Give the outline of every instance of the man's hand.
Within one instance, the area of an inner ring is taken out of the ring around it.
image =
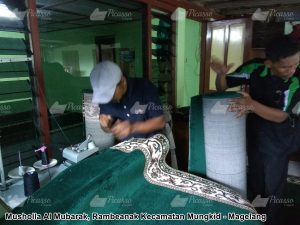
[[[125,138],[131,134],[133,130],[133,124],[128,121],[125,121],[117,120],[114,124],[112,128],[111,127],[111,132],[119,139],[121,140]]]
[[[280,123],[284,121],[288,118],[289,114],[287,112],[283,111],[280,109],[274,108],[264,105],[253,99],[251,97],[248,93],[244,92],[237,92],[243,95],[241,98],[235,98],[230,100],[231,103],[229,107],[228,106],[228,111],[232,112],[236,112],[236,117],[240,117],[244,115],[250,111],[256,114],[262,118],[273,122]]]
[[[226,75],[231,68],[232,68],[234,64],[232,63],[226,66],[225,64],[218,59],[216,58],[212,58],[210,65],[212,70],[216,72],[217,75]]]
[[[129,135],[139,133],[143,134],[147,134],[164,128],[166,123],[164,114],[160,116],[149,119],[145,121],[136,121],[134,122],[117,120],[113,125],[111,129],[111,132],[119,139],[123,139],[128,137]]]
[[[210,65],[212,70],[216,72],[217,74],[217,76],[215,82],[216,88],[218,92],[226,91],[227,87],[226,75],[231,68],[232,68],[233,64],[230,64],[227,66],[222,62],[219,60],[213,57]]]
[[[254,101],[248,93],[240,91],[241,92],[237,92],[243,95],[241,96],[243,97],[231,99],[229,100],[230,104],[228,108],[228,111],[233,112],[235,112],[237,118],[241,117],[249,112],[254,110],[254,104],[253,106]]]
[[[105,132],[111,132],[111,128],[113,120],[113,119],[110,115],[102,114],[100,116],[99,114],[99,119],[101,127]]]

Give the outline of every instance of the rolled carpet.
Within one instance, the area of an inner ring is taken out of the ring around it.
[[[246,195],[246,138],[245,117],[235,118],[235,113],[227,111],[229,99],[240,97],[240,94],[233,92],[226,92],[224,93],[219,93],[193,97],[191,102],[190,117],[190,139],[189,162],[189,172],[199,174],[213,180],[226,185],[239,192],[245,197]]]

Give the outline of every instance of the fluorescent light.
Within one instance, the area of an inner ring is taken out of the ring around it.
[[[0,17],[8,18],[12,19],[16,19],[17,17],[13,12],[8,9],[6,5],[2,4],[0,4]]]

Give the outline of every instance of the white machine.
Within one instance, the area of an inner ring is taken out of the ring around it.
[[[77,144],[72,146],[72,145],[68,147],[63,150],[63,158],[64,158],[71,161],[72,162],[76,163],[80,161],[97,152],[98,152],[99,149],[91,139],[92,136],[89,134],[86,140],[81,143]]]

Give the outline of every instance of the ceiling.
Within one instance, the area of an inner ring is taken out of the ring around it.
[[[210,8],[216,10],[220,14],[229,17],[233,16],[234,17],[245,16],[253,14],[259,7],[264,11],[272,10],[272,9],[276,10],[298,12],[300,13],[300,0],[189,0],[198,5]]]
[[[141,20],[142,14],[142,5],[133,1],[125,0],[112,1],[110,0],[36,0],[37,14],[39,22],[39,29],[41,33],[72,29],[84,27],[88,27],[126,22],[130,21]],[[16,12],[17,9],[17,15],[23,17],[22,10],[26,11],[22,2],[24,1],[12,0],[0,0],[0,3],[6,4],[10,10]],[[22,24],[18,19],[16,20],[0,18],[1,21],[0,30],[2,26],[8,28],[22,29]],[[28,13],[32,13],[29,10]]]
[[[41,33],[45,33],[49,32],[79,28],[127,22],[130,21],[141,20],[143,15],[142,10],[143,7],[141,3],[129,0],[72,0],[36,0],[37,10],[37,14],[39,22],[39,28]],[[240,0],[189,0],[195,4],[212,9],[226,18],[235,18],[243,16],[251,16],[260,7],[263,11],[274,10],[281,10],[298,12],[298,17],[300,21],[300,0]],[[0,30],[13,30],[17,31],[25,28],[21,20],[16,20],[0,18]],[[24,1],[16,0],[0,0],[0,4],[3,3],[7,5],[10,10],[19,12],[22,18],[22,12],[26,11]],[[96,17],[90,16],[94,13],[98,14]],[[104,15],[103,19],[100,15]]]
[[[141,12],[142,6],[137,3],[125,0],[113,1],[109,0],[37,0],[37,7],[39,15],[39,24],[40,32],[50,32],[60,30],[72,29],[76,28],[102,25],[106,25],[137,20],[141,20]]]

